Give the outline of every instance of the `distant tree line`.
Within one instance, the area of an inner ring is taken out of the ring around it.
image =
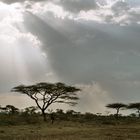
[[[0,106],[0,114],[16,115],[24,113],[23,114],[33,115],[36,114],[40,114],[41,116],[41,112],[40,112],[38,107],[36,106],[27,107],[23,109],[20,109],[12,105],[7,105],[4,107]],[[138,115],[139,118],[140,116],[140,103],[131,103],[127,105],[128,104],[118,103],[113,103],[111,104],[107,104],[106,107],[109,108],[114,109],[116,110],[116,114],[113,114],[117,117],[119,117],[120,110],[125,110],[127,109],[136,110],[136,112]],[[56,109],[56,112],[51,111],[53,110],[49,110],[47,111],[51,114],[55,113],[62,116],[65,114],[64,111],[65,110],[60,109]],[[67,115],[77,115],[82,114],[81,112],[77,112],[73,110],[67,110],[66,113]],[[101,116],[103,114],[101,113],[96,113],[97,116]],[[87,113],[87,112],[84,114],[93,114],[91,113]]]
[[[139,117],[140,117],[140,103],[132,103],[128,104],[120,103],[110,103],[112,104],[107,104],[106,107],[108,108],[115,109],[116,110],[116,114],[115,114],[117,118],[118,118],[120,110],[125,109],[127,109],[136,110],[136,114],[137,112]]]
[[[103,115],[102,113],[98,113],[94,114],[90,112],[87,112],[83,113],[72,110],[67,110],[65,111],[61,109],[57,109],[54,111],[48,109],[48,112],[46,112],[46,117],[47,123],[52,123],[64,121],[71,121],[73,122],[77,121],[81,123],[88,123],[88,121],[91,125],[91,123],[104,124],[111,125],[116,123],[116,120],[120,121],[120,120],[124,122],[128,121],[129,122],[140,121],[139,116],[138,118],[136,114],[132,114],[125,116],[120,115],[119,112],[121,110],[125,108],[126,109],[132,109],[132,108],[132,104],[134,108],[133,109],[135,109],[134,104],[139,104],[137,103],[132,103],[126,106],[125,107],[120,104],[122,103],[112,103],[112,105],[110,104],[106,105],[110,108],[115,109],[117,114],[113,114]],[[1,105],[0,110],[0,125],[11,125],[26,124],[30,124],[43,123],[42,118],[42,114],[39,108],[36,106],[27,107],[23,109],[17,109],[19,108],[12,106],[14,105],[7,105],[3,107]],[[139,113],[138,111],[135,113]],[[119,111],[118,110],[119,107]]]

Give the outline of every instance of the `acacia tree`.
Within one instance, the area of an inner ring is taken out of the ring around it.
[[[33,85],[28,86],[22,85],[18,85],[20,86],[15,87],[10,91],[15,92],[20,92],[20,93],[28,95],[31,99],[33,99],[40,110],[41,110],[44,121],[46,121],[46,114],[45,112],[47,108],[51,105],[55,103],[65,103],[70,105],[74,105],[77,104],[76,100],[80,99],[77,96],[76,92],[80,91],[81,90],[77,88],[72,86],[69,86],[63,83],[57,82],[59,83],[40,83]]]
[[[122,103],[113,103],[111,104],[106,105],[106,107],[114,109],[116,109],[116,117],[118,118],[119,113],[120,109],[125,108],[128,106]]]
[[[7,108],[5,107],[1,107],[0,105],[0,112],[4,112],[7,113]]]
[[[13,115],[19,112],[19,109],[15,107],[12,105],[6,105],[6,109],[8,112],[9,113]]]
[[[38,109],[38,107],[34,106],[29,106],[31,107],[27,107],[24,109],[24,113],[29,115],[33,115],[37,113],[36,112]]]
[[[0,110],[8,114],[12,114],[13,115],[17,113],[19,113],[19,109],[15,107],[12,105],[6,105],[5,107],[1,107],[0,105]]]
[[[137,112],[140,118],[140,103],[130,103],[127,107],[128,109],[132,109],[137,110]]]

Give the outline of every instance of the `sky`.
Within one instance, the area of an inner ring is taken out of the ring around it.
[[[82,89],[78,103],[78,104],[74,109],[78,111],[87,112],[105,112],[106,110],[105,105],[109,103],[118,102],[128,103],[140,101],[140,21],[140,0],[59,0],[0,0],[0,105],[12,104],[18,107],[32,106],[33,102],[29,98],[19,94],[20,93],[11,93],[10,90],[15,86],[22,84],[31,84],[44,81],[45,82],[64,82],[67,84],[76,86]]]

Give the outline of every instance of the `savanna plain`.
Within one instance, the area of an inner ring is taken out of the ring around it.
[[[31,122],[32,123],[6,124],[1,124],[0,127],[0,140],[140,140],[140,123],[139,119],[126,118],[115,120],[117,119],[112,119],[108,118],[106,119],[102,117],[98,118],[99,119],[91,120],[78,121],[76,120],[64,120],[66,121],[60,120],[56,120],[52,125],[51,121],[35,123]]]

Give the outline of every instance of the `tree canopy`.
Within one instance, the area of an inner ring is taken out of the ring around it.
[[[137,110],[137,112],[140,118],[140,103],[139,102],[137,103],[130,103],[127,107],[128,109],[132,109]]]
[[[69,86],[63,83],[57,82],[59,83],[45,83],[41,82],[43,83],[38,83],[34,85],[27,86],[25,85],[20,85],[16,87],[15,87],[10,91],[15,92],[20,92],[20,93],[28,95],[30,98],[34,100],[40,110],[41,110],[44,117],[44,120],[46,120],[45,110],[52,104],[57,103],[65,103],[71,105],[76,105],[77,103],[76,101],[79,99],[76,93],[77,92],[81,90],[73,86]]]
[[[111,103],[113,104],[108,104],[105,106],[109,108],[116,109],[117,110],[116,115],[116,117],[118,117],[120,109],[123,108],[127,107],[127,105],[122,103]]]

